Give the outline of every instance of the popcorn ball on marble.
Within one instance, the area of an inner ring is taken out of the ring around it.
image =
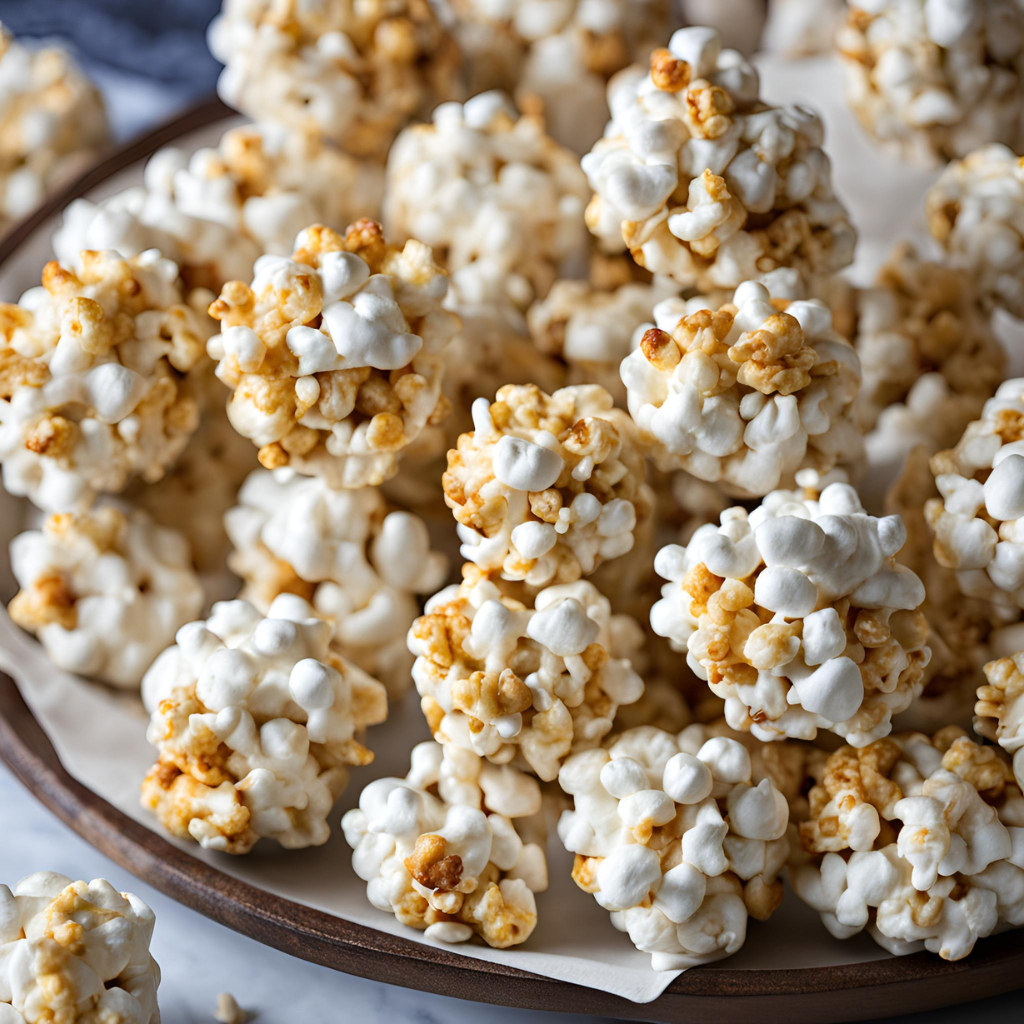
[[[0,136],[4,141],[0,153],[0,231],[39,206],[48,193],[85,165],[108,140],[108,124],[100,92],[84,75],[66,51],[58,47],[30,50],[14,40],[9,31],[0,23],[0,72],[3,94],[0,110]]]
[[[290,255],[297,234],[310,223],[322,222],[339,231],[358,218],[378,214],[383,190],[383,167],[348,156],[315,133],[268,124],[229,128],[215,148],[202,147],[190,155],[172,146],[159,151],[147,162],[143,185],[122,190],[97,203],[85,198],[76,199],[64,210],[62,223],[52,239],[56,256],[66,266],[75,266],[83,249],[113,249],[127,257],[155,247],[178,263],[186,283],[218,291],[227,281],[251,279],[254,263],[261,254]]]
[[[75,881],[53,872],[45,871],[26,876],[12,888],[0,886],[0,1022],[15,1024],[160,1024],[156,993],[161,980],[159,967],[149,952],[155,920],[152,910],[133,894],[117,892],[106,880]]]
[[[122,687],[137,688],[156,656],[171,643],[177,630],[201,612],[204,594],[193,568],[188,543],[179,532],[156,525],[140,510],[128,515],[107,506],[86,513],[50,515],[40,530],[21,533],[10,544],[11,569],[20,589],[8,607],[13,622],[38,636],[50,659],[60,668]]]
[[[446,581],[447,558],[431,549],[426,524],[412,512],[391,509],[378,489],[333,490],[316,479],[298,477],[286,470],[257,470],[247,479],[238,494],[238,504],[226,513],[225,524],[233,549],[227,564],[246,583],[241,595],[262,610],[268,608],[280,593],[295,593],[309,601],[334,627],[333,648],[385,685],[391,698],[400,697],[411,684],[412,656],[407,649],[406,634],[419,613],[418,596],[433,593]]]
[[[221,333],[211,338],[207,349],[217,362],[217,376],[233,390],[227,412],[234,428],[258,447],[260,463],[269,470],[289,466],[303,474],[320,476],[331,485],[354,488],[379,484],[397,472],[399,453],[448,411],[441,390],[443,371],[442,350],[458,329],[458,318],[440,308],[449,282],[425,244],[410,240],[401,248],[386,243],[379,224],[363,220],[350,226],[344,237],[319,224],[300,232],[292,258],[265,255],[257,261],[252,286],[230,281],[210,308],[210,314],[221,323]]]
[[[1004,145],[988,145],[967,155],[964,159],[950,163],[938,180],[926,193],[925,202],[929,226],[932,234],[942,247],[949,263],[969,275],[983,300],[991,306],[1004,308],[1018,318],[1024,317],[1024,160]],[[1024,96],[1024,85],[1017,91]],[[1024,147],[1023,139],[1017,148]]]
[[[930,737],[916,732],[895,735],[859,750],[844,746],[825,760],[809,793],[810,819],[798,826],[803,852],[790,866],[790,881],[798,896],[819,912],[828,931],[843,940],[867,929],[874,941],[897,956],[925,949],[951,961],[969,955],[977,939],[1006,928],[1024,926],[1024,801],[1005,755],[996,748],[976,745],[959,728],[949,727]]]
[[[205,848],[233,854],[246,854],[260,838],[272,838],[289,850],[322,844],[329,839],[332,807],[348,782],[348,766],[370,764],[374,755],[361,743],[365,728],[386,719],[387,701],[384,687],[330,649],[332,629],[302,598],[283,594],[272,603],[265,618],[249,603],[239,600],[215,604],[209,620],[189,623],[178,631],[175,644],[159,656],[143,680],[143,701],[151,717],[147,738],[158,750],[159,758],[142,783],[142,802],[173,835],[195,840]]]
[[[831,312],[820,300],[798,301],[772,300],[766,287],[750,280],[737,289],[732,303],[712,311],[702,298],[683,304],[670,300],[655,308],[655,327],[647,330],[638,346],[622,361],[621,370],[631,415],[660,469],[683,469],[698,479],[715,482],[735,496],[758,497],[791,481],[798,470],[809,467],[823,474],[838,464],[852,465],[862,457],[862,440],[851,409],[860,383],[860,363],[851,345],[832,329]]]
[[[1018,786],[1024,787],[1024,654],[1019,652],[1010,657],[1000,658],[985,666],[986,683],[978,689],[977,696],[975,727],[980,734],[998,743],[1013,757],[1013,767]]]
[[[196,380],[204,364],[209,321],[196,306],[202,293],[183,294],[175,263],[152,250],[127,260],[112,252],[83,252],[77,271],[52,262],[43,269],[42,286],[27,291],[17,304],[0,304],[0,455],[5,489],[51,512],[87,509],[97,494],[121,491],[133,476],[151,483],[160,479],[181,453],[200,422]]]
[[[921,691],[923,673],[929,659],[928,626],[919,609],[926,595],[921,580],[894,557],[906,541],[906,529],[897,515],[879,519],[866,514],[852,486],[832,482],[814,500],[798,492],[774,491],[751,513],[738,506],[723,513],[720,526],[701,526],[686,547],[670,544],[657,554],[655,570],[669,582],[651,613],[653,630],[687,651],[687,663],[725,702],[725,718],[731,727],[766,741],[783,738],[813,739],[819,728],[829,729],[859,748],[889,733],[891,716],[907,707]]]
[[[571,752],[596,746],[611,730],[618,707],[639,700],[645,686],[629,660],[643,645],[643,633],[631,617],[612,614],[609,600],[586,580],[541,589],[530,605],[513,597],[474,566],[467,565],[462,584],[442,590],[427,602],[426,612],[409,631],[409,648],[417,658],[412,671],[425,717],[436,741],[474,752],[497,764],[514,764],[550,782],[557,776],[560,764]]]
[[[757,71],[736,51],[721,48],[717,31],[695,27],[677,30],[667,48],[653,51],[649,72],[637,66],[618,74],[608,86],[612,119],[604,135],[582,162],[594,195],[587,209],[587,226],[609,248],[627,248],[639,264],[654,273],[671,275],[682,285],[703,290],[730,289],[782,266],[795,269],[807,278],[832,274],[851,263],[856,236],[845,210],[832,191],[830,162],[821,148],[824,130],[818,116],[802,106],[771,107],[759,100]]]
[[[789,811],[786,800],[768,777],[755,784],[749,752],[737,740],[710,735],[698,724],[676,735],[649,726],[631,730],[618,737],[608,749],[589,750],[569,757],[559,773],[559,786],[574,799],[574,808],[564,813],[557,828],[564,846],[575,855],[573,881],[610,912],[613,925],[627,934],[638,949],[651,954],[654,970],[679,970],[735,954],[744,944],[748,916],[765,921],[782,899],[782,884],[777,876],[787,861]]]
[[[368,2],[307,3],[301,0],[224,0],[222,11],[208,28],[208,44],[215,58],[225,65],[217,85],[222,100],[254,120],[279,123],[288,127],[318,131],[353,155],[383,158],[397,133],[412,117],[427,113],[437,102],[457,95],[460,57],[456,46],[441,26],[428,0],[372,0]]]
[[[855,0],[835,41],[843,61],[846,101],[867,133],[906,157],[926,164],[961,157],[981,145],[996,142],[1019,147],[1024,137],[1024,10],[1017,0]]]
[[[499,390],[494,403],[478,398],[472,405],[474,430],[459,437],[457,448],[448,453],[448,468],[443,477],[445,500],[457,519],[462,556],[482,569],[499,571],[508,580],[524,580],[533,587],[569,582],[592,573],[601,562],[626,554],[632,549],[636,524],[650,514],[651,496],[644,482],[644,463],[625,413],[613,408],[613,398],[597,384],[563,388],[549,396],[533,385],[506,386]]]
[[[507,765],[492,765],[468,751],[428,742],[413,747],[408,777],[376,779],[361,791],[358,807],[346,813],[341,825],[353,853],[353,869],[367,884],[368,899],[378,909],[395,915],[401,923],[425,932],[427,938],[452,943],[464,942],[477,935],[493,948],[504,949],[528,940],[538,922],[535,895],[549,885],[541,816],[542,796],[537,780]]]

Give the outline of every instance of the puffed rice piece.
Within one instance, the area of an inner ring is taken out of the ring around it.
[[[218,291],[229,281],[252,279],[253,265],[261,254],[291,255],[297,234],[309,224],[320,222],[340,231],[360,217],[378,215],[383,191],[383,167],[371,161],[353,159],[315,133],[267,123],[230,128],[215,147],[203,147],[190,154],[171,146],[158,151],[146,165],[143,185],[125,189],[97,203],[85,198],[75,199],[66,209],[52,242],[56,256],[65,266],[75,266],[83,249],[112,249],[127,257],[155,247],[178,263],[185,283]]]
[[[992,661],[985,668],[986,683],[977,690],[977,698],[975,728],[982,735],[996,742],[1013,757],[1014,772],[1018,785],[1024,788],[1024,701],[1024,654],[1019,652],[1011,656]]]
[[[855,0],[836,38],[843,63],[846,101],[867,133],[905,157],[925,164],[962,157],[979,146],[995,142],[1020,147],[1024,135],[1024,10],[1017,0]]]
[[[152,250],[126,261],[113,252],[83,252],[79,271],[51,262],[43,269],[42,286],[28,290],[16,304],[0,304],[0,454],[4,486],[12,495],[25,496],[46,512],[88,509],[97,493],[118,493],[136,475],[149,483],[159,480],[180,455],[199,422],[197,378],[206,362],[205,345],[212,325],[197,306],[206,300],[202,289],[185,296],[175,263]]]
[[[147,736],[160,755],[142,784],[142,802],[173,836],[193,839],[205,848],[233,854],[246,854],[259,838],[273,838],[288,850],[324,844],[330,836],[329,816],[348,779],[348,766],[370,764],[374,754],[362,744],[364,729],[387,718],[385,687],[330,649],[332,629],[301,597],[285,594],[274,600],[265,618],[248,601],[217,602],[209,619],[188,624],[177,631],[176,644],[161,654],[143,679],[142,698],[151,719]]]
[[[464,942],[477,935],[493,948],[505,949],[526,942],[537,924],[535,894],[547,889],[548,876],[542,836],[535,833],[543,802],[537,780],[507,765],[495,766],[470,752],[427,741],[412,749],[410,770],[405,779],[383,778],[370,783],[361,793],[358,807],[347,812],[341,822],[346,839],[353,850],[353,869],[366,883],[370,903],[432,939],[448,943]]]
[[[936,183],[926,192],[925,205],[931,233],[942,247],[949,263],[970,276],[984,301],[995,307],[1002,307],[1018,318],[1024,318],[1024,159],[1004,146],[992,144],[969,153],[964,159],[950,163]]]
[[[0,884],[0,1021],[9,1024],[160,1024],[157,993],[161,971],[149,952],[155,921],[153,911],[134,894],[118,892],[106,880],[75,881],[54,872],[42,871],[23,878],[12,889]]]
[[[768,777],[754,784],[750,753],[737,740],[709,735],[702,725],[694,725],[676,735],[649,726],[631,730],[614,740],[610,747],[577,753],[564,763],[558,778],[561,788],[575,799],[573,809],[562,814],[557,830],[563,843],[575,856],[573,880],[607,910],[616,929],[626,932],[637,949],[651,954],[654,970],[679,970],[735,954],[744,944],[748,916],[765,921],[782,901],[782,882],[776,877],[787,860],[789,810],[786,800]]]
[[[613,408],[612,396],[595,384],[563,388],[549,396],[533,385],[506,386],[498,390],[495,403],[479,398],[472,405],[474,430],[459,437],[457,447],[448,453],[448,468],[443,477],[445,500],[457,520],[462,556],[482,569],[500,571],[504,577],[539,587],[553,582],[566,583],[590,574],[601,562],[624,555],[632,549],[636,525],[650,515],[652,497],[644,482],[644,463],[626,414]]]
[[[0,22],[0,76],[3,88],[0,101],[0,208],[0,231],[5,231],[11,223],[27,215],[44,200],[45,196],[81,168],[108,142],[109,129],[101,95],[65,50],[57,47],[30,50],[16,41]]]
[[[930,737],[916,732],[894,735],[859,750],[843,746],[826,760],[809,793],[810,819],[799,826],[801,845],[810,858],[796,857],[790,867],[790,881],[798,896],[819,912],[829,933],[843,940],[866,929],[874,940],[889,952],[901,955],[925,949],[951,961],[969,955],[977,939],[1002,929],[1024,925],[1024,803],[1005,754],[996,748],[973,743],[960,728],[948,727]]]
[[[403,248],[386,244],[380,225],[364,219],[350,226],[344,237],[319,224],[300,232],[292,258],[265,255],[257,261],[252,286],[230,281],[210,308],[210,315],[221,322],[221,333],[210,340],[207,350],[217,362],[217,377],[233,390],[227,413],[235,429],[258,447],[260,464],[271,470],[287,465],[301,473],[320,476],[332,486],[356,488],[381,483],[397,471],[399,453],[448,411],[440,389],[443,373],[442,350],[457,331],[459,319],[440,308],[449,282],[425,244],[409,240]]]
[[[759,497],[792,481],[797,470],[811,468],[823,474],[838,464],[855,465],[862,456],[862,440],[851,411],[860,381],[859,361],[853,347],[832,329],[831,312],[821,300],[791,301],[772,299],[766,286],[750,280],[737,289],[732,302],[713,312],[702,298],[685,303],[670,299],[654,308],[655,323],[621,364],[621,376],[627,390],[629,411],[660,470],[683,469],[699,479],[715,482],[733,496]]]
[[[428,0],[374,0],[358,3],[308,3],[303,0],[224,0],[222,11],[209,26],[207,39],[211,52],[225,67],[217,83],[222,100],[255,121],[277,122],[287,127],[317,130],[355,156],[384,157],[399,130],[413,117],[426,113],[440,101],[457,95],[460,57],[456,46],[441,26]]]
[[[722,49],[717,31],[694,26],[676,31],[667,48],[653,51],[649,72],[637,66],[620,73],[609,84],[610,125],[582,164],[595,195],[587,209],[587,226],[608,248],[627,248],[642,267],[704,291],[732,288],[782,266],[792,268],[809,278],[833,273],[850,264],[856,235],[843,207],[832,192],[830,162],[822,150],[823,128],[818,116],[802,106],[770,107],[759,100],[757,71],[735,50]]]
[[[419,613],[418,595],[429,595],[445,583],[448,559],[431,548],[426,523],[412,512],[392,509],[377,489],[369,487],[351,491],[330,489],[318,479],[302,478],[285,469],[274,471],[258,470],[248,477],[238,494],[238,504],[225,514],[225,526],[233,548],[227,564],[246,584],[240,596],[265,611],[280,593],[295,593],[309,601],[334,627],[333,649],[384,684],[392,701],[404,694],[411,684],[412,656],[407,649],[406,634]]]
[[[765,741],[783,738],[812,739],[822,727],[861,747],[889,733],[891,715],[906,708],[921,691],[924,670],[930,657],[927,624],[919,609],[926,596],[920,578],[893,558],[906,541],[906,529],[897,515],[879,519],[866,514],[852,486],[831,482],[815,500],[800,492],[774,491],[751,513],[739,506],[723,512],[720,525],[699,527],[688,546],[668,545],[656,557],[655,570],[668,581],[650,615],[653,629],[687,651],[687,664],[724,701],[727,724]]]
[[[465,566],[463,584],[446,588],[428,600],[425,613],[409,630],[408,646],[416,658],[412,673],[427,722],[436,741],[472,751],[497,764],[513,764],[551,782],[557,775],[561,763],[571,752],[596,746],[611,729],[619,706],[639,700],[645,686],[629,660],[643,645],[643,632],[632,617],[612,614],[610,602],[589,580],[560,584],[540,590],[530,604],[509,595],[510,585],[503,587],[469,563]]]
[[[105,506],[85,513],[49,515],[41,530],[30,530],[16,536],[10,546],[11,569],[20,589],[7,608],[14,622],[38,637],[50,659],[60,668],[125,688],[138,688],[144,674],[159,653],[171,643],[177,630],[198,615],[203,605],[203,590],[192,566],[188,543],[181,533],[155,524],[140,510],[127,515],[115,508]]]

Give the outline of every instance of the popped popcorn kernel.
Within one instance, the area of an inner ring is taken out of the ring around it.
[[[995,660],[984,666],[985,683],[977,688],[977,697],[975,727],[980,734],[996,742],[1014,758],[1014,771],[1018,785],[1024,787],[1024,756],[1020,752],[1024,747],[1024,656],[1017,654]]]

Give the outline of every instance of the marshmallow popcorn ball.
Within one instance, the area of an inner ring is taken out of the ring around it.
[[[818,116],[803,106],[772,107],[759,100],[757,71],[737,51],[723,49],[714,29],[694,27],[675,31],[667,48],[652,52],[649,71],[635,66],[617,75],[609,84],[608,101],[612,117],[603,137],[581,162],[594,194],[586,213],[588,228],[611,250],[628,249],[637,263],[654,273],[672,276],[683,286],[704,290],[729,289],[781,267],[792,268],[809,278],[836,272],[852,262],[855,234],[844,208],[832,192],[830,162],[821,148],[824,129]]]
[[[794,857],[789,876],[796,894],[819,913],[830,934],[843,940],[867,929],[873,940],[898,956],[925,949],[951,961],[969,955],[977,939],[1006,928],[1024,926],[1024,799],[1005,755],[997,748],[975,744],[959,728],[949,727],[930,737],[917,733],[898,734],[858,750],[845,746],[811,766],[810,819],[798,826],[802,851]]]
[[[77,881],[45,870],[22,879],[12,889],[0,883],[0,1022],[13,1024],[160,1024],[156,993],[161,980],[159,967],[149,952],[155,918],[148,906],[131,893],[118,893],[107,880]]]
[[[174,836],[193,839],[205,848],[233,854],[246,854],[260,838],[273,838],[288,850],[324,844],[331,834],[329,820],[335,802],[348,782],[348,766],[369,764],[374,756],[361,742],[365,728],[386,719],[387,701],[384,687],[330,649],[332,629],[302,598],[285,594],[275,600],[264,617],[249,603],[239,600],[216,604],[209,619],[184,625],[177,633],[176,644],[161,654],[142,680],[143,701],[151,717],[147,735],[160,756],[142,784],[143,803]]]

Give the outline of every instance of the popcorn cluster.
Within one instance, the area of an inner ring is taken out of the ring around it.
[[[106,880],[76,881],[46,870],[25,877],[12,888],[0,884],[0,1019],[5,1024],[101,1024],[160,1024],[157,1000],[161,971],[149,952],[155,915],[136,895],[117,892]]]
[[[434,592],[446,581],[447,559],[431,549],[426,524],[412,512],[390,509],[378,489],[333,490],[317,479],[297,477],[287,469],[272,472],[258,470],[248,477],[238,493],[238,504],[225,514],[225,524],[233,549],[227,564],[246,584],[240,596],[265,611],[281,593],[294,593],[309,601],[334,627],[333,648],[385,685],[392,699],[401,696],[411,683],[412,657],[407,648],[406,634],[419,613],[418,596]]]
[[[17,42],[0,22],[0,136],[4,141],[0,153],[0,231],[31,212],[56,186],[86,164],[108,140],[108,123],[100,94],[63,49],[51,47],[31,51]]]
[[[638,623],[626,615],[612,615],[609,600],[587,579],[540,589],[531,606],[509,595],[493,580],[472,565],[464,567],[464,583],[442,590],[427,602],[425,615],[415,622],[409,634],[409,648],[416,657],[413,674],[425,717],[436,741],[469,750],[497,764],[514,764],[549,782],[557,776],[561,762],[572,752],[596,746],[611,730],[618,707],[639,700],[644,686],[629,659],[644,644]]]
[[[1018,318],[1024,317],[1024,159],[1003,145],[985,146],[950,164],[925,196],[925,205],[931,233],[943,248],[949,264],[969,274],[983,301],[992,306],[1004,308]],[[1024,139],[1017,147],[1024,147]]]
[[[42,509],[56,512],[87,508],[98,493],[121,491],[133,475],[155,483],[180,454],[200,421],[194,372],[204,362],[207,320],[182,292],[176,265],[153,250],[127,260],[112,252],[83,252],[78,271],[51,262],[43,269],[42,286],[27,291],[16,305],[0,303],[0,454],[4,486],[11,494],[28,497]]]
[[[189,623],[178,631],[175,645],[161,654],[143,679],[143,700],[151,718],[147,736],[160,755],[142,784],[143,803],[174,836],[192,839],[209,849],[235,854],[247,853],[260,837],[273,838],[288,850],[326,843],[330,835],[329,817],[335,801],[347,784],[348,766],[369,764],[374,756],[361,742],[365,727],[385,721],[388,706],[383,686],[330,650],[331,629],[302,598],[284,594],[273,602],[265,618],[249,603],[239,600],[215,604],[209,620]]]
[[[926,594],[918,576],[894,559],[906,539],[906,529],[897,515],[879,519],[866,514],[852,486],[832,482],[814,500],[798,492],[774,491],[751,514],[739,506],[723,512],[720,526],[702,525],[687,546],[669,545],[658,553],[654,568],[669,582],[651,613],[653,630],[687,651],[687,664],[724,701],[727,724],[765,741],[787,737],[812,740],[820,727],[831,730],[859,748],[889,733],[891,715],[906,708],[919,693],[929,656],[927,624],[919,610]]]
[[[978,733],[998,743],[1013,757],[1013,767],[1018,786],[1024,788],[1024,655],[1019,652],[1012,656],[996,660],[985,666],[986,684],[978,688],[977,718],[975,726]]]
[[[127,516],[115,508],[106,507],[78,514],[59,514],[48,517],[41,530],[22,533],[11,542],[11,568],[20,589],[8,607],[13,622],[37,635],[52,662],[60,668],[122,687],[138,687],[145,672],[181,626],[200,613],[204,594],[191,564],[188,545],[181,533],[153,524],[141,510]]]
[[[263,255],[257,262],[251,287],[236,281],[226,285],[209,313],[223,325],[208,347],[221,381],[233,389],[227,412],[235,429],[258,445],[261,465],[271,469],[287,466],[345,488],[377,485],[397,471],[398,453],[447,412],[441,392],[442,350],[458,329],[458,318],[440,309],[448,281],[425,245],[411,240],[401,248],[386,244],[379,224],[359,220],[342,236],[318,224],[299,233],[292,258]]]
[[[468,751],[427,741],[412,748],[410,770],[405,779],[381,778],[362,789],[358,806],[341,819],[345,837],[354,850],[353,865],[357,875],[366,882],[369,901],[378,909],[395,915],[401,923],[426,932],[426,938],[452,943],[465,942],[476,934],[492,947],[502,949],[526,942],[537,924],[535,895],[548,886],[541,790],[536,780],[508,765],[494,766]]]
[[[1024,136],[1024,11],[1016,0],[859,0],[851,5],[836,42],[844,63],[847,102],[866,131],[907,158],[927,163],[961,157],[982,144],[996,142],[1019,148]]]
[[[604,136],[582,162],[595,195],[587,209],[587,226],[607,247],[627,248],[642,267],[674,277],[681,285],[705,290],[730,289],[782,266],[809,276],[833,274],[851,262],[856,237],[845,210],[832,192],[830,163],[822,150],[823,128],[817,116],[804,107],[770,107],[759,100],[757,71],[735,50],[722,49],[717,31],[696,27],[675,31],[667,48],[653,51],[649,73],[637,66],[620,74],[610,82],[608,101],[613,116]]]
[[[977,939],[1004,927],[1024,925],[1024,800],[1006,759],[997,748],[976,745],[959,729],[951,726],[930,738],[918,733],[899,734],[859,750],[844,746],[822,762],[809,794],[810,819],[799,826],[801,843],[806,856],[790,866],[790,879],[796,893],[819,913],[832,935],[843,940],[866,929],[878,944],[898,955],[926,949],[949,961],[968,956]]]
[[[736,290],[733,302],[713,312],[701,298],[685,304],[669,300],[655,308],[656,326],[645,331],[640,344],[622,361],[621,376],[627,390],[629,411],[661,469],[682,469],[703,480],[718,482],[732,495],[756,498],[791,482],[797,470],[808,467],[823,474],[838,464],[853,464],[861,457],[862,441],[851,411],[860,381],[860,363],[852,346],[832,329],[831,313],[823,302],[772,300],[765,286],[749,280]]]
[[[485,570],[499,570],[507,580],[525,580],[534,588],[553,582],[566,583],[590,574],[601,562],[630,552],[637,523],[650,513],[651,497],[645,485],[643,458],[635,443],[628,416],[613,407],[612,397],[597,384],[566,387],[549,396],[533,385],[501,387],[493,403],[477,398],[472,407],[474,430],[459,437],[457,448],[448,453],[448,468],[443,477],[445,500],[457,519],[463,557]]]
[[[451,98],[458,90],[459,57],[456,46],[441,27],[430,3],[425,0],[376,0],[366,3],[307,3],[297,0],[269,3],[264,0],[227,0],[207,31],[211,53],[225,66],[217,84],[223,101],[255,120],[320,132],[353,155],[383,158],[398,131],[414,115],[426,113],[438,100]]]
[[[573,880],[607,909],[616,928],[627,933],[637,949],[651,954],[655,970],[677,970],[713,961],[737,952],[744,943],[748,916],[765,921],[782,901],[782,882],[776,878],[787,860],[789,809],[785,798],[767,776],[755,784],[749,752],[735,739],[709,735],[703,726],[694,725],[675,735],[650,726],[624,732],[609,747],[575,754],[565,762],[558,776],[561,788],[574,799],[574,808],[564,813],[558,825],[559,838],[575,857]]]

